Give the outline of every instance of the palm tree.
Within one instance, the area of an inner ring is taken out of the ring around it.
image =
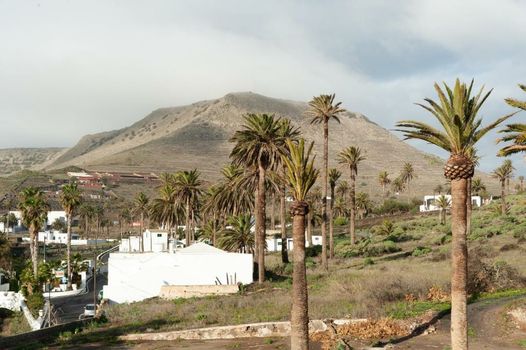
[[[68,279],[67,286],[67,290],[72,290],[72,278],[73,278],[71,266],[71,222],[76,210],[80,206],[82,199],[82,192],[78,188],[76,182],[72,182],[63,186],[62,191],[60,197],[60,201],[63,208],[66,214],[67,226],[67,273]]]
[[[380,185],[382,186],[382,194],[384,198],[386,193],[385,191],[386,187],[386,186],[390,184],[391,182],[390,178],[389,180],[389,175],[387,171],[381,171],[378,176],[378,180]]]
[[[38,255],[37,236],[42,226],[45,226],[47,218],[47,213],[50,209],[44,194],[41,190],[34,187],[26,187],[20,194],[19,205],[18,207],[21,213],[22,219],[22,223],[28,228],[30,237],[30,247],[33,269],[33,276],[37,279],[38,271]]]
[[[492,176],[497,179],[500,183],[501,187],[501,213],[504,217],[507,213],[506,194],[506,180],[508,179],[511,169],[507,166],[504,163],[503,165],[499,167],[492,172]]]
[[[176,192],[176,197],[181,203],[185,203],[185,222],[186,235],[185,237],[187,247],[193,238],[193,232],[191,222],[191,217],[193,217],[194,209],[197,203],[199,197],[202,193],[201,187],[203,182],[200,179],[200,173],[196,169],[189,171],[180,171],[175,174],[175,181],[174,181]]]
[[[251,232],[251,230],[254,225],[250,214],[240,214],[242,215],[235,216],[228,219],[228,227],[221,231],[221,235],[218,241],[219,247],[228,251],[244,253],[253,253],[255,242],[254,236]]]
[[[256,169],[254,173],[256,175],[257,183],[255,214],[256,247],[255,252],[257,257],[258,269],[258,282],[262,284],[265,280],[265,240],[266,232],[265,228],[266,212],[266,175],[267,171],[276,169],[279,165],[280,161],[280,157],[285,151],[285,144],[286,138],[282,133],[282,126],[280,117],[276,119],[273,115],[261,114],[247,114],[245,117],[245,123],[242,130],[237,131],[229,141],[236,143],[230,155],[234,164]]]
[[[356,207],[355,202],[355,195],[356,179],[358,172],[358,166],[360,162],[367,158],[362,154],[362,150],[358,147],[354,146],[350,146],[340,152],[338,157],[339,159],[339,163],[349,166],[351,183],[350,188],[350,220],[349,224],[351,240],[351,244],[355,244],[355,211]]]
[[[94,213],[93,212],[93,206],[88,203],[83,203],[79,208],[79,212],[80,216],[84,219],[84,229],[86,238],[90,237],[89,236],[89,227],[90,219],[93,218]]]
[[[395,178],[392,182],[393,191],[396,193],[404,192],[406,184],[403,179],[399,176],[400,177]]]
[[[139,215],[140,219],[140,225],[139,232],[140,230],[139,236],[142,237],[144,229],[144,222],[145,216],[147,216],[150,210],[149,205],[149,198],[142,192],[140,192],[135,195],[133,206],[133,211],[135,215]],[[142,251],[144,251],[144,241],[145,240],[141,239],[142,245]],[[152,238],[150,234],[150,248],[151,250]]]
[[[486,191],[486,187],[484,183],[482,181],[480,177],[479,177],[472,179],[471,187],[472,191],[475,195],[479,196],[481,192]]]
[[[178,223],[182,221],[181,217],[184,217],[184,209],[180,202],[177,199],[177,194],[176,189],[173,183],[167,183],[159,189],[159,197],[153,199],[150,208],[149,215],[150,219],[157,223],[162,227],[168,230],[171,237],[174,227],[177,227]]]
[[[371,201],[368,194],[364,192],[358,192],[356,195],[356,199],[355,203],[359,218],[362,219],[364,218],[368,211],[371,206]]]
[[[439,208],[439,218],[440,224],[445,225],[446,221],[446,210],[450,207],[451,203],[451,202],[446,196],[442,195],[441,195],[436,199],[435,203]]]
[[[526,124],[508,124],[504,129],[499,131],[501,133],[507,134],[496,141],[499,142],[510,142],[512,143],[502,148],[499,152],[499,156],[506,156],[517,153],[526,151]]]
[[[481,127],[482,120],[477,118],[478,112],[492,91],[483,94],[483,87],[477,95],[472,96],[473,80],[469,86],[457,80],[453,89],[444,84],[445,92],[438,84],[434,85],[439,98],[438,103],[430,99],[425,99],[428,105],[418,104],[434,116],[443,128],[442,130],[419,121],[401,121],[396,124],[404,134],[406,139],[419,139],[435,145],[445,150],[451,154],[445,166],[445,177],[451,181],[452,207],[452,279],[451,283],[452,303],[451,330],[452,350],[467,350],[467,241],[466,236],[467,216],[467,180],[473,176],[474,170],[474,165],[469,156],[475,145],[485,134],[496,127],[512,115],[502,117],[485,127]]]
[[[342,174],[340,171],[332,167],[329,172],[330,198],[331,196],[329,215],[330,220],[329,223],[329,256],[332,260],[334,257],[334,218],[333,211],[335,199],[335,188],[338,181]]]
[[[520,101],[512,98],[509,98],[505,99],[506,103],[513,107],[518,108],[524,110],[526,110],[526,101]],[[526,85],[519,84],[520,89],[522,89],[525,93],[526,91]]]
[[[334,103],[335,94],[329,95],[324,94],[313,98],[309,103],[309,107],[305,114],[311,118],[311,124],[323,124],[324,146],[323,155],[322,202],[322,223],[321,227],[322,239],[322,264],[325,269],[328,270],[327,251],[327,239],[326,228],[328,219],[327,214],[328,178],[328,150],[329,128],[329,121],[334,120],[340,124],[339,115],[345,111],[345,109],[341,107],[341,102]]]
[[[291,207],[291,213],[293,217],[293,242],[294,246],[293,253],[294,257],[293,262],[293,275],[291,321],[291,350],[308,350],[309,346],[308,327],[308,301],[307,284],[305,260],[305,217],[309,210],[309,206],[305,200],[309,191],[315,183],[319,173],[314,167],[314,156],[311,160],[312,142],[306,151],[305,148],[305,142],[302,138],[297,144],[290,141],[286,141],[290,155],[282,160],[287,164],[287,178],[294,201]]]
[[[407,187],[408,192],[409,192],[410,186],[409,186],[414,177],[414,168],[411,162],[406,162],[404,165],[400,176],[405,183]]]
[[[510,191],[510,181],[513,176],[513,172],[515,169],[513,166],[512,161],[509,159],[504,160],[502,167],[503,166],[506,170],[507,174],[506,183],[506,187],[509,194]]]

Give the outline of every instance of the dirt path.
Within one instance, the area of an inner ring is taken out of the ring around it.
[[[520,299],[514,298],[505,299],[482,301],[468,306],[469,330],[468,329],[470,349],[477,350],[483,350],[487,349],[498,350],[511,350],[526,349],[518,343],[526,339],[526,332],[520,330],[514,327],[506,316],[507,309],[510,304]],[[449,349],[450,343],[450,317],[446,316],[435,325],[437,331],[431,334],[419,336],[396,345],[394,348],[398,350],[417,349],[438,349],[440,350]]]

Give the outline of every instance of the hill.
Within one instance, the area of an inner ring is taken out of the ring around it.
[[[315,141],[315,149],[321,161],[322,141],[322,132],[319,125],[312,125],[304,115],[308,103],[272,98],[249,92],[229,93],[220,99],[201,101],[185,106],[157,109],[141,120],[126,128],[82,137],[78,144],[61,154],[46,168],[53,169],[74,165],[92,170],[105,171],[138,171],[171,172],[183,169],[198,168],[207,180],[216,180],[219,176],[219,169],[227,162],[232,145],[228,140],[243,122],[242,116],[247,113],[269,113],[289,118],[300,128],[305,138]],[[330,127],[330,167],[339,167],[336,160],[337,154],[344,147],[355,145],[365,149],[367,158],[359,169],[358,190],[373,193],[378,192],[377,177],[380,170],[387,170],[393,179],[399,174],[405,162],[412,162],[417,176],[411,187],[415,189],[412,195],[431,191],[437,184],[444,183],[442,168],[444,161],[437,157],[420,151],[401,140],[384,128],[358,113],[348,112],[341,117],[341,124],[332,123]],[[481,174],[490,190],[496,188],[496,183],[486,175]],[[342,168],[346,178],[348,170]]]
[[[0,149],[0,175],[8,175],[22,170],[31,169],[40,169],[47,166],[56,160],[66,149],[62,148],[11,148],[9,149]]]

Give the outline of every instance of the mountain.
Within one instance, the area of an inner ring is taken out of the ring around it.
[[[0,175],[8,175],[22,170],[31,169],[41,169],[53,163],[66,149],[62,148],[12,148],[8,149],[0,149]]]
[[[107,171],[145,171],[159,173],[165,171],[171,172],[183,169],[199,168],[206,180],[219,179],[219,169],[227,163],[232,144],[227,140],[242,126],[244,113],[269,113],[289,118],[300,128],[305,138],[314,141],[317,160],[321,162],[323,137],[320,125],[311,125],[304,113],[308,103],[272,98],[249,92],[229,93],[220,99],[196,102],[190,105],[157,109],[141,120],[126,128],[82,137],[78,144],[57,156],[46,168],[55,169],[73,165],[92,170]],[[386,169],[393,179],[399,174],[405,162],[412,162],[416,177],[411,186],[416,194],[429,193],[437,184],[444,183],[443,170],[444,159],[422,152],[402,141],[384,128],[358,113],[346,112],[340,117],[341,123],[331,122],[329,146],[330,152],[330,167],[340,167],[336,160],[337,154],[344,147],[356,145],[365,150],[367,159],[359,168],[358,191],[377,193],[380,189],[377,181],[378,173]],[[492,188],[495,182],[485,174],[481,174],[485,182]],[[346,179],[349,170],[341,168]]]

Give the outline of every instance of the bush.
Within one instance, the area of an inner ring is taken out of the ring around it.
[[[342,217],[340,216],[336,218],[335,217],[334,224],[336,226],[344,226],[348,224],[348,219],[346,217]]]
[[[412,253],[412,256],[416,257],[428,254],[428,253],[432,252],[432,249],[428,247],[418,247],[414,249]]]
[[[476,294],[484,292],[493,292],[515,288],[522,288],[525,284],[525,280],[516,269],[504,261],[484,262],[477,256],[471,256],[468,263],[468,294]]]
[[[36,292],[35,290],[35,292],[26,297],[26,304],[29,309],[31,312],[35,317],[38,315],[38,311],[42,309],[43,309],[45,301],[44,298],[43,294],[40,292]]]
[[[320,255],[322,251],[322,245],[312,245],[314,246],[306,247],[305,250],[306,257],[315,257]]]
[[[382,204],[382,205],[374,209],[373,213],[378,215],[391,214],[409,212],[415,207],[418,211],[418,206],[420,202],[417,204],[405,202],[401,202],[395,199],[386,199]]]

